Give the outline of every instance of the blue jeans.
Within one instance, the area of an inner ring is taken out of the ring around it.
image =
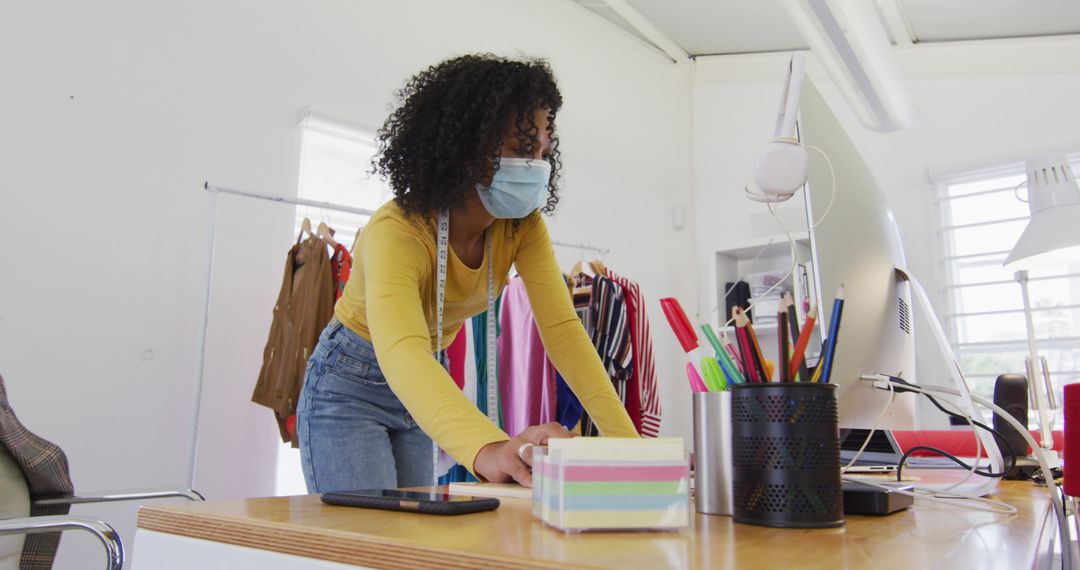
[[[432,485],[434,478],[433,442],[419,427],[389,386],[379,367],[372,344],[334,319],[324,330],[308,362],[305,379],[297,407],[297,427],[303,472],[308,491],[313,493]]]

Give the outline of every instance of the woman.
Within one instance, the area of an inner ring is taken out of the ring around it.
[[[434,354],[448,346],[466,319],[485,311],[506,282],[512,263],[524,281],[546,351],[605,436],[636,437],[636,432],[572,306],[540,212],[551,213],[558,202],[556,182],[560,165],[554,119],[563,101],[548,65],[542,61],[515,61],[488,55],[470,55],[446,61],[415,75],[398,94],[400,104],[379,132],[380,153],[375,162],[376,170],[388,180],[396,197],[372,216],[357,245],[357,260],[332,319],[311,356],[298,406],[298,432],[304,476],[310,492],[431,485],[434,475],[432,439],[455,459],[484,481],[531,483],[529,446],[571,435],[557,423],[531,427],[511,438],[491,422],[458,388]]]

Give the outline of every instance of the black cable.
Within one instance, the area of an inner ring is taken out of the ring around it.
[[[948,416],[967,422],[992,434],[1006,449],[1010,462],[1009,467],[998,473],[975,469],[975,473],[982,476],[1000,478],[1004,477],[1013,471],[1016,465],[1016,455],[1011,445],[1000,432],[974,419],[963,416],[945,408],[933,395],[923,392],[917,392],[927,397],[934,406]],[[974,468],[957,457],[941,449],[928,446],[917,446],[908,450],[902,455],[897,468],[897,480],[901,481],[902,470],[907,460],[914,451],[929,451],[946,457],[965,469],[970,471]],[[897,377],[889,377],[891,382],[913,387],[917,386]],[[901,387],[893,387],[898,392],[908,391]]]
[[[939,454],[951,460],[956,463],[965,470],[971,471],[972,467],[959,458],[944,450],[929,446],[914,446],[906,451],[901,458],[897,467],[897,481],[902,481],[902,470],[907,460],[913,452],[920,451],[928,451]],[[975,469],[974,473],[978,475],[986,477],[1001,478],[1007,475],[1015,465],[1015,456],[1013,456],[1013,464],[1009,468],[998,473]]]
[[[1006,454],[1010,459],[1010,464],[1009,468],[1005,470],[1006,474],[1012,471],[1016,465],[1016,454],[1009,441],[999,431],[976,420],[967,418],[961,415],[946,409],[943,405],[939,403],[935,397],[929,394],[923,393],[939,410],[951,417],[957,418],[963,421],[970,421],[973,425],[991,433],[996,439],[998,443],[1005,447]]]

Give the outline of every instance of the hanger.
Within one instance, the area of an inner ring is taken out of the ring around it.
[[[305,217],[302,221],[300,232],[297,239],[297,243],[300,243],[303,239],[305,232],[309,236],[313,236],[311,222],[309,218]]]
[[[593,272],[591,265],[586,263],[586,259],[584,254],[584,250],[581,250],[582,256],[574,265],[570,273],[573,295],[584,294],[591,294],[591,285],[578,285],[586,281],[583,279],[579,279],[579,277],[585,277],[592,278],[596,276]]]
[[[594,259],[589,261],[589,265],[592,269],[596,275],[602,276],[606,276],[608,272],[606,267],[601,259]]]
[[[589,262],[585,254],[585,249],[579,249],[581,256],[579,260],[574,265],[571,270],[571,276],[575,277],[581,275],[592,277],[596,276],[594,267],[591,262]]]
[[[317,231],[317,235],[326,242],[330,245],[336,247],[338,244],[333,238],[334,231],[324,222],[320,222]]]

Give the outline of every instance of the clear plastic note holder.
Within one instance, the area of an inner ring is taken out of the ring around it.
[[[565,532],[602,531],[633,531],[678,530],[690,525],[689,462],[684,450],[681,459],[658,460],[654,459],[590,459],[581,457],[581,452],[569,459],[560,449],[533,447],[533,515],[547,525]]]

